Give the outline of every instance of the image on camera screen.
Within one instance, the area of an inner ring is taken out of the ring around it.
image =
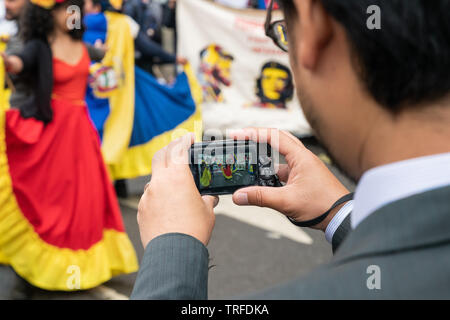
[[[251,160],[248,153],[242,154],[241,153],[239,162],[236,153],[232,154],[209,155],[203,154],[199,155],[198,169],[199,175],[199,184],[200,190],[228,187],[255,185],[256,180],[255,173],[257,169],[257,165],[251,164]],[[243,155],[244,159],[240,159]]]

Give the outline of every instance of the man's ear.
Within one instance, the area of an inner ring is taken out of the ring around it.
[[[320,0],[294,0],[299,18],[297,25],[298,30],[296,32],[297,37],[296,41],[299,41],[299,53],[300,62],[305,69],[314,69],[317,65],[321,54],[324,47],[328,44],[332,37],[333,31],[330,17],[323,6]]]

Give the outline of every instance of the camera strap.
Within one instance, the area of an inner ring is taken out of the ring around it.
[[[327,216],[331,213],[331,211],[340,205],[351,200],[353,200],[354,196],[354,193],[350,193],[342,197],[333,204],[330,209],[323,214],[316,218],[308,221],[299,222],[289,217],[287,218],[291,221],[290,222],[299,227],[311,227],[316,225],[320,223],[324,220],[325,220]]]

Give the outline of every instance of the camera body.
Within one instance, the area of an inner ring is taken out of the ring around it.
[[[272,151],[269,144],[262,144],[247,140],[222,140],[198,143],[192,146],[190,150],[190,168],[194,178],[197,188],[202,195],[218,195],[231,194],[244,187],[253,186],[263,186],[278,187],[282,186],[275,172]]]

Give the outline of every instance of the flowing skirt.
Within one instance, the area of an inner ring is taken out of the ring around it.
[[[138,268],[135,252],[125,230],[115,193],[101,155],[99,138],[88,116],[86,105],[52,99],[53,121],[46,125],[34,119],[23,119],[18,110],[13,109],[0,112],[0,263],[9,264],[19,275],[30,283],[43,289],[67,291],[92,288],[119,274],[135,272]]]

